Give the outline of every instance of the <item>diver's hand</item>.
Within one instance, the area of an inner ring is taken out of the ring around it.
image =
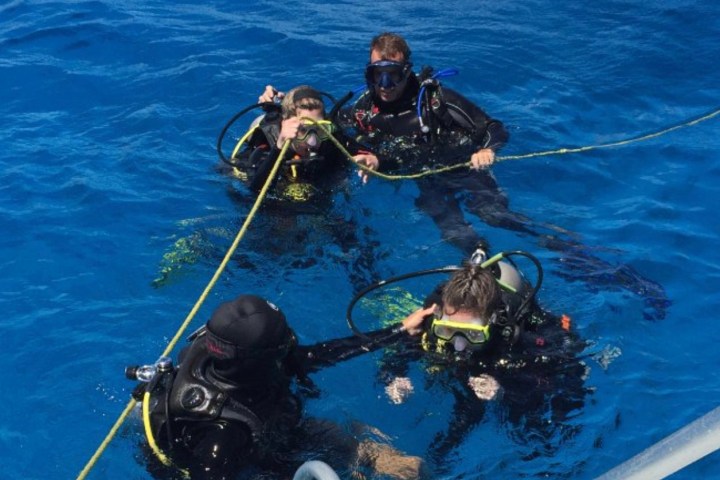
[[[362,465],[371,464],[374,471],[372,477],[390,478],[396,480],[417,480],[431,478],[422,458],[415,456],[410,456],[398,450],[386,443],[382,443],[376,440],[365,439],[358,445],[357,452],[358,459],[356,464]],[[351,477],[358,480],[368,478],[356,468],[354,468]],[[378,432],[383,436],[382,432]]]
[[[258,99],[258,103],[274,102],[278,99],[282,99],[285,95],[284,93],[277,90],[271,85],[267,85],[264,91]]]
[[[364,154],[359,154],[352,157],[355,162],[361,165],[365,165],[368,169],[373,170],[377,170],[379,166],[379,160],[376,155],[369,153]],[[358,170],[358,176],[362,179],[362,183],[366,184],[369,178],[369,174],[363,169]]]
[[[403,403],[408,396],[414,392],[414,388],[410,379],[406,377],[395,377],[390,384],[386,385],[385,391],[391,402],[397,405]]]
[[[409,315],[402,321],[403,327],[408,333],[412,336],[422,333],[422,329],[421,326],[425,317],[432,314],[437,307],[434,303],[430,307],[426,308],[421,308],[417,310]]]
[[[282,121],[281,130],[276,143],[277,148],[280,149],[284,146],[285,141],[294,139],[297,136],[299,127],[301,123],[300,117],[292,117]]]
[[[474,392],[478,399],[486,401],[493,400],[497,396],[500,389],[500,386],[496,379],[489,375],[485,374],[482,374],[476,377],[470,377],[468,381],[468,385]]]
[[[484,148],[479,150],[471,156],[470,160],[472,169],[478,170],[482,168],[488,167],[494,163],[495,159],[495,153],[492,149]]]

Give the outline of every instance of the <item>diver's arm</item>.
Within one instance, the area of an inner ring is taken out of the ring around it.
[[[392,348],[388,348],[379,363],[377,377],[385,386],[386,395],[394,404],[401,404],[413,392],[414,388],[408,374],[410,362],[420,359],[424,353],[421,336],[424,331],[423,326],[436,308],[436,302],[426,302],[425,307],[418,309],[406,317],[402,323],[409,335],[416,339],[414,344],[417,348],[412,349],[408,348],[402,350]]]
[[[322,342],[309,346],[296,346],[288,363],[291,372],[300,377],[306,374],[351,358],[394,344],[418,345],[420,341],[420,326],[423,322],[422,314],[432,310],[434,305],[428,308],[418,310],[404,319],[401,323],[358,336],[353,336]]]
[[[321,342],[314,345],[297,347],[295,355],[296,364],[302,373],[309,373],[378,349],[383,347],[409,338],[402,323],[365,334],[365,338],[358,336],[353,336]]]
[[[446,103],[451,110],[469,120],[473,125],[474,131],[468,132],[471,133],[478,149],[484,148],[488,148],[496,151],[505,145],[509,139],[509,135],[501,121],[492,118],[480,108],[472,102],[457,92],[451,89],[443,88],[443,96]]]
[[[358,161],[358,156],[373,157],[375,161],[369,162],[375,165],[376,169],[378,161],[377,157],[370,147],[364,145],[352,138],[348,136],[342,131],[339,131],[334,134],[335,137],[352,156],[354,161]]]
[[[477,106],[458,93],[450,89],[444,89],[444,96],[445,101],[454,118],[462,118],[465,124],[469,123],[473,126],[470,132],[474,142],[476,151],[470,156],[471,167],[476,169],[489,166],[495,161],[495,152],[507,143],[509,135],[503,124],[498,120],[493,119]]]
[[[369,153],[368,147],[355,140],[355,139],[346,134],[347,133],[338,127],[338,130],[333,133],[334,138],[352,155],[355,155],[359,153]]]
[[[347,135],[341,130],[340,130],[333,134],[335,138],[351,156],[351,159],[356,163],[365,167],[370,170],[378,170],[379,166],[379,159],[375,154],[366,147]],[[358,171],[358,176],[361,178],[363,183],[367,183],[369,176],[368,172],[361,168]]]
[[[265,89],[258,99],[258,103],[265,103],[274,102],[278,103],[285,97],[285,93],[278,90],[272,85],[266,85]]]

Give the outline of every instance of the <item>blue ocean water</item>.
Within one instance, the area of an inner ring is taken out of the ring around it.
[[[284,89],[307,82],[338,96],[362,84],[370,37],[388,29],[407,36],[416,66],[457,67],[461,74],[445,81],[507,124],[512,137],[503,156],[613,142],[676,125],[720,108],[720,6],[711,0],[532,2],[420,1],[371,2],[183,2],[15,1],[0,4],[0,163],[4,177],[0,191],[0,331],[4,347],[0,368],[2,478],[75,478],[127,404],[132,386],[122,375],[125,365],[152,362],[161,353],[207,284],[248,211],[236,201],[234,184],[216,172],[215,141],[222,126],[235,112],[252,103],[267,82]],[[720,377],[716,371],[720,277],[718,198],[720,193],[719,118],[648,140],[604,150],[500,162],[492,170],[515,210],[531,219],[563,228],[613,268],[600,272],[574,271],[536,238],[488,226],[469,214],[466,218],[499,249],[528,249],[546,265],[541,302],[552,311],[571,313],[580,334],[590,341],[587,384],[594,392],[571,420],[578,432],[546,451],[539,442],[520,442],[501,414],[492,414],[444,461],[442,478],[593,478],[717,406]],[[303,343],[349,334],[343,316],[353,293],[340,250],[323,236],[322,225],[310,225],[311,237],[284,250],[262,248],[256,236],[243,243],[190,328],[201,325],[216,305],[244,291],[265,295],[283,308]],[[308,403],[308,413],[340,421],[354,419],[379,427],[401,450],[423,457],[435,433],[445,428],[452,399],[440,390],[418,391],[406,405],[391,405],[374,379],[377,357],[370,354],[314,375],[324,395]],[[384,276],[458,262],[462,254],[442,241],[436,226],[413,206],[418,188],[411,182],[392,183],[376,179],[364,186],[353,176],[350,199],[340,206],[376,241],[377,269]],[[142,440],[137,419],[129,419],[94,466],[89,478],[147,478],[137,446]],[[649,319],[642,292],[597,284],[608,276],[621,284],[620,265],[661,286],[670,303],[662,315]],[[720,473],[716,454],[677,474],[675,478],[710,478]],[[167,264],[173,266],[162,284],[153,284]],[[272,234],[283,237],[282,224]]]

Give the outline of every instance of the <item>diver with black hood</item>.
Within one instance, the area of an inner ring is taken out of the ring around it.
[[[305,459],[303,455],[312,452],[338,469],[338,458],[345,465],[367,466],[396,479],[419,478],[423,464],[419,458],[406,456],[386,444],[357,439],[342,432],[339,427],[329,422],[303,417],[301,397],[293,389],[293,377],[298,377],[307,389],[311,387],[305,374],[320,365],[330,365],[339,359],[323,353],[324,348],[298,347],[296,338],[283,313],[272,303],[254,295],[242,295],[234,300],[220,305],[205,325],[190,336],[191,343],[180,354],[178,367],[172,367],[166,359],[147,383],[140,383],[133,394],[137,400],[142,400],[148,446],[154,453],[147,467],[158,478],[174,477],[179,470],[193,478],[212,479],[235,478],[242,469],[261,470],[265,475],[273,471],[280,478],[288,478]],[[139,368],[128,368],[128,377],[139,379]]]

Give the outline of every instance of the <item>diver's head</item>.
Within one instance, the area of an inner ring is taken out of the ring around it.
[[[282,100],[282,116],[284,120],[293,117],[298,117],[303,119],[296,136],[292,141],[292,147],[296,154],[305,156],[318,151],[321,145],[335,129],[333,123],[325,120],[325,106],[321,94],[310,86],[304,85],[290,90]]]
[[[285,119],[296,116],[307,117],[318,120],[325,119],[325,105],[321,94],[309,85],[301,85],[290,90],[283,98],[281,103],[282,113],[282,118]]]
[[[455,271],[443,288],[442,301],[446,309],[467,310],[480,317],[489,318],[502,304],[501,291],[494,276],[490,270],[466,261],[461,270]]]
[[[442,301],[442,309],[436,313],[431,326],[431,333],[437,338],[451,344],[456,351],[485,349],[490,339],[491,326],[496,316],[496,312],[501,305],[501,293],[493,274],[488,270],[467,262],[461,270],[454,273],[443,288]]]
[[[405,40],[397,34],[386,32],[373,38],[370,47],[370,60],[366,68],[365,74],[368,87],[374,94],[378,98],[384,102],[393,102],[401,97],[407,84],[407,80],[412,72],[412,64],[410,60],[411,52]]]
[[[252,295],[242,295],[232,301],[221,304],[212,315],[206,326],[206,347],[216,372],[225,378],[232,380],[242,380],[253,376],[257,373],[276,367],[279,361],[285,357],[295,341],[294,334],[287,324],[284,314],[276,306],[260,297]]]
[[[406,62],[410,62],[411,51],[405,39],[399,35],[391,32],[385,32],[376,36],[371,40],[370,49],[371,62],[382,60],[392,60]]]

